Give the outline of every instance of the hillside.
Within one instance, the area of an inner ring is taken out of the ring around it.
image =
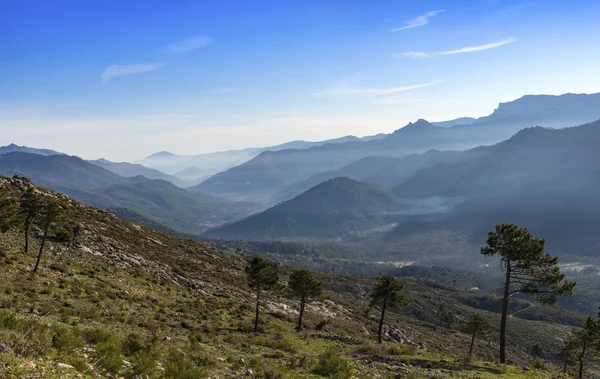
[[[103,208],[127,208],[154,221],[181,232],[196,234],[221,224],[247,216],[258,209],[255,204],[226,201],[205,195],[194,194],[163,180],[153,180],[140,176],[132,178],[126,178],[76,157],[63,155],[57,156],[45,156],[23,153],[0,154],[0,174],[7,176],[19,175],[28,177],[36,184],[62,192],[88,204]]]
[[[254,240],[263,239],[298,238],[335,238],[355,233],[368,233],[371,229],[386,226],[386,213],[391,213],[403,207],[388,192],[378,187],[343,177],[338,177],[320,184],[292,199],[279,204],[260,213],[247,218],[206,232],[204,236],[215,238],[237,238]]]
[[[365,314],[372,278],[316,274],[325,289],[324,296],[310,303],[307,309],[304,332],[294,333],[296,302],[281,289],[266,294],[260,334],[248,332],[253,318],[252,295],[245,282],[242,257],[223,253],[199,242],[172,238],[116,217],[104,211],[84,206],[62,195],[36,188],[37,196],[57,199],[68,219],[77,221],[82,228],[75,240],[52,234],[48,241],[40,270],[37,274],[29,273],[35,257],[22,254],[22,234],[15,229],[0,235],[0,271],[4,280],[0,283],[0,335],[3,339],[0,354],[0,375],[53,378],[132,377],[139,375],[156,378],[239,377],[271,378],[302,377],[393,377],[398,375],[415,377],[488,378],[509,376],[516,378],[552,378],[559,336],[564,337],[570,328],[569,323],[578,324],[583,316],[569,312],[566,325],[554,322],[565,310],[549,308],[540,314],[545,323],[519,318],[531,305],[515,300],[510,320],[509,353],[514,365],[497,365],[489,360],[497,348],[496,342],[478,342],[476,352],[477,360],[471,363],[462,362],[470,336],[459,332],[452,326],[446,329],[438,326],[440,305],[463,320],[473,313],[481,314],[497,326],[499,318],[494,305],[500,300],[489,295],[464,292],[426,280],[402,278],[410,305],[400,311],[390,310],[386,316],[385,342],[381,347],[373,343],[378,318],[375,313]],[[0,196],[19,197],[30,184],[17,179],[0,179]],[[276,264],[275,268],[284,282],[290,272],[289,267]],[[37,248],[40,236],[32,235],[32,248]]]
[[[560,96],[527,96],[508,103],[503,103],[490,115],[476,120],[465,125],[455,125],[451,127],[436,126],[422,119],[411,123],[380,139],[367,141],[353,141],[336,144],[328,144],[302,150],[285,150],[262,153],[249,161],[217,174],[194,187],[194,191],[213,195],[239,199],[257,198],[266,201],[271,201],[290,184],[303,181],[314,175],[329,171],[334,171],[368,156],[398,157],[414,153],[421,153],[431,149],[444,150],[463,150],[482,145],[493,144],[508,138],[521,129],[534,126],[565,127],[593,121],[600,118],[600,94],[586,95],[567,94]]]

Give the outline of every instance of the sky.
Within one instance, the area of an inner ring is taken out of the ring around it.
[[[464,116],[480,117],[491,113],[500,102],[510,101],[527,94],[600,93],[600,0],[543,0],[525,1],[503,0],[444,1],[368,0],[239,1],[137,0],[0,0],[0,145],[14,144],[53,149],[88,159],[103,158],[120,161],[133,161],[158,151],[191,154],[277,144],[292,140],[322,140],[351,134],[359,136],[388,133],[420,118],[436,122]]]

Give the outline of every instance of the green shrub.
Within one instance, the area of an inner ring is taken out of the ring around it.
[[[144,347],[144,342],[141,336],[137,334],[132,332],[125,339],[122,344],[122,352],[124,355],[129,357],[134,355],[140,351]]]
[[[96,351],[98,362],[98,366],[112,373],[117,373],[121,368],[123,364],[123,360],[121,356],[122,343],[117,337],[113,336],[106,340],[97,344],[96,347]]]
[[[168,379],[191,379],[202,378],[206,376],[203,370],[195,365],[193,361],[188,356],[182,352],[173,350],[168,356],[164,365],[165,370],[164,373],[164,377]]]
[[[132,363],[135,374],[144,378],[148,377],[151,378],[155,377],[158,373],[157,366],[157,362],[160,356],[160,352],[156,344],[150,344],[145,346],[135,355]]]
[[[69,354],[75,349],[83,347],[83,341],[76,337],[70,329],[65,327],[57,327],[52,339],[52,343],[53,347],[59,351],[59,352]]]
[[[108,331],[100,329],[90,328],[81,328],[76,331],[78,335],[82,337],[86,343],[92,344],[96,344],[107,341],[112,337],[112,333]]]
[[[351,370],[350,366],[344,358],[338,357],[334,351],[330,350],[319,356],[317,363],[312,367],[311,372],[313,374],[325,377],[334,378],[346,378],[350,376]]]

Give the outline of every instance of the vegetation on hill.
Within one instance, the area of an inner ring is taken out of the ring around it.
[[[558,336],[566,339],[572,328],[565,324],[532,321],[511,317],[507,336],[509,356],[514,365],[494,364],[500,316],[496,311],[486,311],[462,299],[469,294],[427,281],[407,278],[401,279],[408,305],[400,310],[386,312],[381,347],[375,343],[380,316],[365,314],[376,281],[369,277],[316,274],[324,293],[306,305],[303,332],[297,333],[297,298],[291,298],[286,291],[275,289],[264,297],[264,314],[257,333],[253,333],[253,291],[247,286],[244,268],[247,264],[241,257],[221,252],[198,241],[174,238],[118,218],[107,212],[85,206],[63,195],[33,186],[24,180],[0,178],[0,198],[19,198],[30,188],[41,198],[58,202],[65,220],[76,220],[80,228],[76,240],[60,238],[64,228],[53,228],[47,237],[47,248],[36,275],[31,274],[36,258],[33,254],[23,254],[23,235],[15,226],[0,235],[0,269],[3,280],[0,284],[0,375],[57,378],[107,376],[169,378],[226,377],[280,378],[289,377],[424,377],[489,378],[505,376],[551,378],[561,346]],[[473,362],[464,362],[472,336],[461,332],[459,325],[438,326],[440,304],[455,316],[456,323],[466,322],[473,313],[485,317],[494,328],[494,341],[479,345]],[[271,267],[285,283],[293,271],[288,267],[272,262]],[[32,247],[38,247],[42,238],[36,221],[32,230]],[[76,228],[57,222],[73,234]],[[592,364],[586,372],[594,372]]]
[[[293,199],[279,204],[265,211],[242,220],[208,231],[203,235],[213,238],[241,238],[254,240],[261,239],[296,238],[333,238],[342,237],[352,233],[368,232],[372,229],[386,225],[386,215],[400,209],[402,205],[384,189],[346,178],[341,177],[332,179],[316,186]]]

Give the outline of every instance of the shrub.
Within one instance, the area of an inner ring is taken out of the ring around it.
[[[87,328],[81,328],[77,330],[77,334],[81,336],[84,340],[86,342],[90,344],[97,344],[106,341],[112,337],[112,333],[101,329]]]
[[[68,354],[72,352],[74,349],[83,347],[83,341],[76,337],[71,330],[65,327],[58,327],[52,339],[52,346],[60,352]]]
[[[144,343],[143,342],[142,337],[135,333],[130,333],[123,342],[122,347],[122,351],[125,356],[132,356],[139,352],[143,347]]]
[[[312,367],[311,372],[313,374],[325,377],[334,378],[346,378],[350,376],[351,370],[350,366],[346,360],[342,358],[337,356],[334,351],[330,350],[319,356],[317,363]]]
[[[150,378],[154,377],[157,372],[157,365],[156,363],[159,358],[160,354],[159,350],[157,345],[153,343],[146,346],[142,349],[134,356],[133,362],[133,369],[136,375],[140,376],[144,378],[148,377]]]
[[[327,325],[329,324],[329,320],[328,319],[324,319],[318,323],[315,327],[315,330],[320,331]]]
[[[194,365],[194,362],[185,354],[179,351],[173,350],[168,356],[165,362],[164,369],[165,367],[164,377],[170,379],[193,379],[205,377],[204,370]]]
[[[98,366],[105,369],[110,372],[117,373],[121,368],[123,364],[123,360],[121,357],[122,342],[117,337],[113,336],[108,339],[96,345],[96,350],[98,361]]]

